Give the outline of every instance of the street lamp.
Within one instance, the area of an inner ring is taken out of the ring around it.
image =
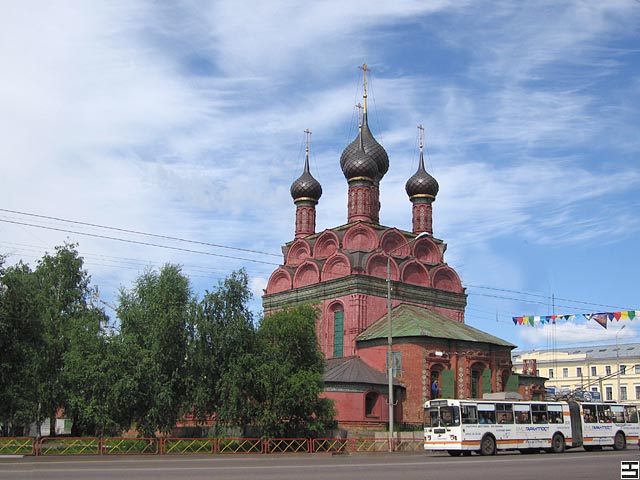
[[[389,427],[388,448],[391,453],[394,449],[393,435],[394,419],[394,405],[393,380],[393,373],[392,328],[391,312],[392,308],[391,293],[391,254],[406,245],[403,244],[387,252],[387,310],[388,332],[388,350],[387,355],[388,377],[388,405]],[[409,246],[420,238],[429,234],[426,232],[422,232],[406,244]]]
[[[615,335],[616,351],[616,356],[617,378],[617,396],[616,401],[620,401],[621,394],[620,389],[620,370],[619,357],[618,340],[618,336],[621,331],[627,326],[623,325],[617,332]]]

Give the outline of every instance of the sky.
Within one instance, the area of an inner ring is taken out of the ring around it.
[[[75,242],[109,315],[121,288],[131,288],[137,275],[168,263],[180,264],[199,296],[237,269],[246,268],[254,296],[251,306],[259,316],[262,290],[282,259],[281,246],[294,238],[295,207],[288,189],[304,168],[305,129],[310,129],[310,171],[324,188],[317,210],[316,232],[347,223],[347,184],[338,165],[341,152],[357,135],[357,103],[362,101],[362,64],[368,64],[369,126],[390,157],[390,169],[381,182],[380,224],[411,231],[411,206],[403,186],[418,168],[418,124],[424,125],[426,167],[441,187],[433,208],[434,236],[447,243],[445,261],[458,272],[468,295],[466,323],[526,349],[639,341],[640,319],[611,322],[606,330],[581,314],[640,310],[638,279],[640,271],[640,134],[640,1],[467,1],[463,0],[325,1],[67,1],[4,2],[0,21],[0,250],[9,265],[21,259],[34,267],[38,258],[65,242]],[[514,326],[513,316],[575,314],[575,319],[544,327]]]

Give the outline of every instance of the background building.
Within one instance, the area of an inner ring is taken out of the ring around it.
[[[640,400],[640,343],[608,345],[526,351],[514,350],[512,356],[514,372],[530,375],[538,375],[547,378],[545,385],[563,391],[574,391],[579,389],[591,392],[599,392],[603,400],[625,401],[630,400]]]

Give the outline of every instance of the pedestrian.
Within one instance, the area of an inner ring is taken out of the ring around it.
[[[434,399],[438,398],[438,382],[435,378],[431,386],[431,391],[432,393],[431,398]]]

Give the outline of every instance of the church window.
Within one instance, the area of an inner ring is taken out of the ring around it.
[[[333,357],[342,357],[344,349],[344,311],[335,311],[334,314],[334,342]]]

